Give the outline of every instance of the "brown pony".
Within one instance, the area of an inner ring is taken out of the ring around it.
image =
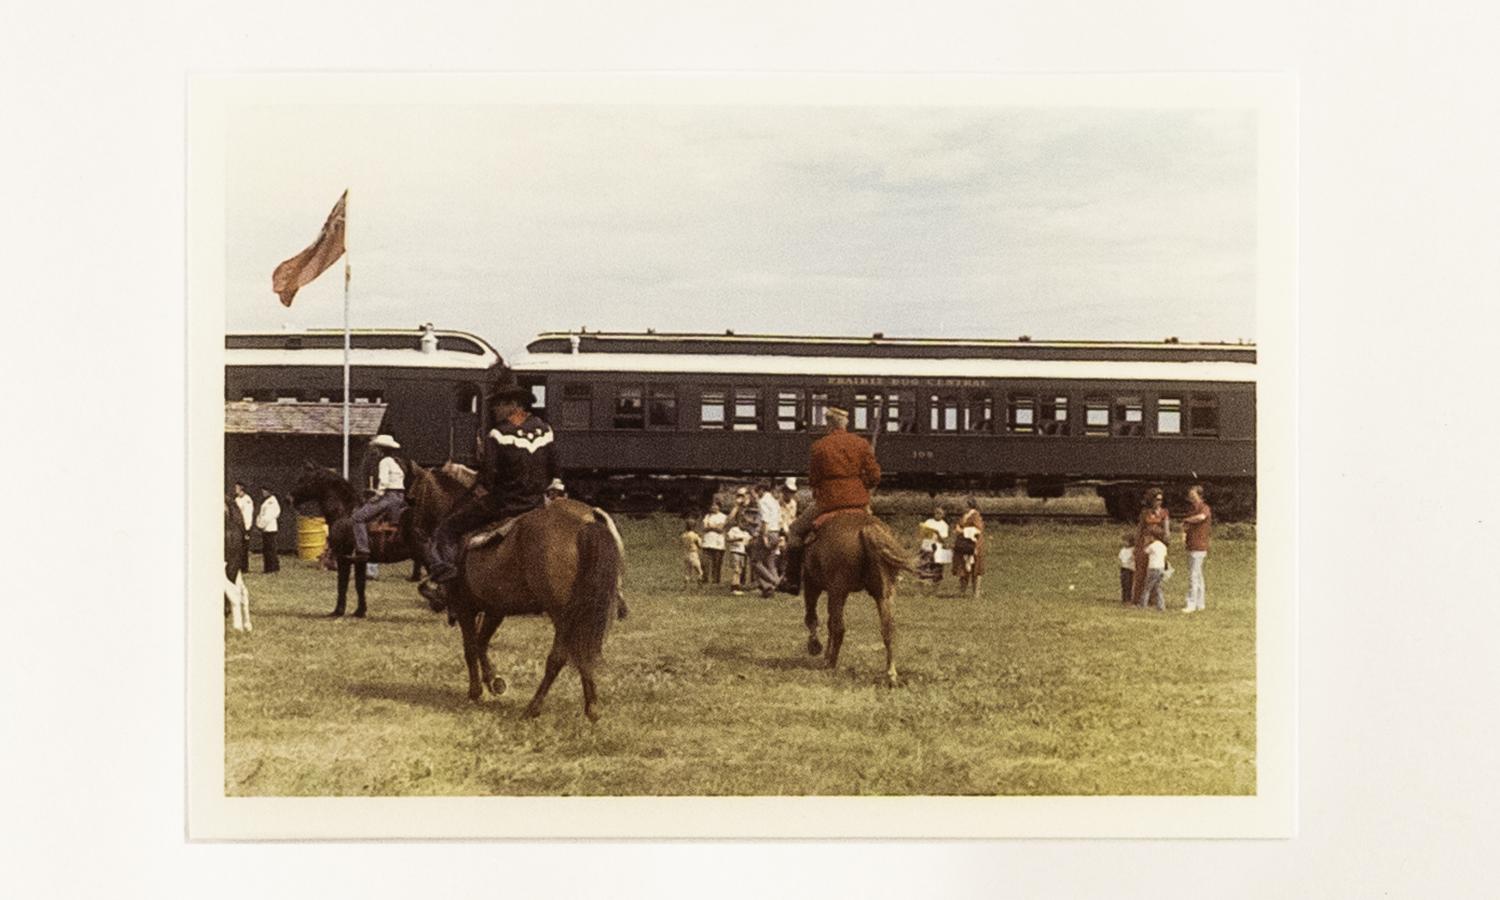
[[[487,651],[491,638],[506,616],[547,614],[554,625],[554,637],[541,682],[525,711],[527,716],[538,716],[544,699],[563,666],[570,662],[580,671],[585,715],[592,721],[599,719],[595,674],[610,621],[617,616],[619,585],[624,566],[623,543],[612,521],[604,511],[564,498],[517,518],[507,536],[497,545],[485,543],[483,537],[469,539],[459,560],[459,577],[453,582],[447,611],[460,627],[469,679],[469,699],[479,701],[484,685],[497,695],[506,690],[505,680],[494,673]]]
[[[889,687],[897,684],[897,673],[894,661],[894,626],[893,603],[898,573],[914,570],[910,555],[887,526],[865,509],[833,513],[818,527],[814,539],[807,545],[803,565],[803,590],[806,612],[805,623],[808,630],[807,651],[810,656],[824,651],[818,635],[817,599],[825,590],[828,595],[828,644],[825,656],[829,670],[835,669],[844,635],[844,603],[849,594],[862,590],[871,595],[876,601],[886,653],[886,680]]]

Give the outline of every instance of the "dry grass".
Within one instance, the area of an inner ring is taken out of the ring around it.
[[[1254,535],[1248,528],[1216,540],[1209,562],[1209,611],[1179,615],[1186,572],[1169,583],[1169,613],[1123,610],[1117,601],[1116,527],[1051,525],[993,529],[989,573],[979,600],[958,599],[951,579],[928,597],[908,580],[898,601],[900,689],[882,688],[883,658],[872,602],[852,597],[841,668],[832,675],[804,654],[801,601],[780,595],[770,601],[682,584],[674,539],[680,522],[666,517],[622,522],[630,556],[632,616],[611,633],[600,683],[605,719],[593,726],[583,718],[576,674],[566,670],[536,721],[518,715],[539,678],[552,627],[540,619],[510,619],[498,631],[491,653],[511,692],[469,704],[458,633],[422,607],[403,567],[386,567],[371,587],[371,619],[329,621],[334,576],[293,561],[279,576],[250,576],[255,632],[226,635],[226,792],[233,795],[762,794],[1246,794],[1255,790]]]

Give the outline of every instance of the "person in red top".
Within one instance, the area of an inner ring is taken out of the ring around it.
[[[1141,597],[1144,591],[1148,564],[1147,547],[1153,539],[1154,530],[1160,527],[1163,543],[1170,535],[1170,524],[1168,511],[1163,504],[1164,495],[1161,488],[1151,487],[1144,496],[1138,523],[1135,551],[1135,570],[1132,583],[1131,604],[1141,605]]]
[[[1189,562],[1188,587],[1184,613],[1190,613],[1203,610],[1205,606],[1206,585],[1204,579],[1203,569],[1210,543],[1212,520],[1212,509],[1204,502],[1202,485],[1195,485],[1188,490],[1188,498],[1191,508],[1190,514],[1183,519],[1186,546]]]
[[[861,437],[847,431],[849,412],[837,407],[829,407],[825,413],[829,432],[813,444],[810,456],[809,477],[814,499],[788,528],[786,572],[777,589],[794,595],[800,593],[801,567],[804,541],[814,522],[821,515],[838,509],[869,508],[870,490],[880,484],[881,470],[870,443]]]

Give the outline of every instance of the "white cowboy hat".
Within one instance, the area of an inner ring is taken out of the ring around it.
[[[370,440],[370,446],[392,449],[400,449],[400,445],[391,435],[381,434]]]
[[[796,477],[787,477],[784,482],[785,489],[793,491],[797,490]]]
[[[554,478],[549,484],[546,489],[547,492],[557,491],[558,492],[565,492],[566,490],[564,483],[560,478]]]

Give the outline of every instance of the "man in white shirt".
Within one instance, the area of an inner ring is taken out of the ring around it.
[[[240,513],[244,528],[243,541],[241,545],[240,568],[241,573],[248,573],[249,547],[249,542],[254,513],[254,501],[246,491],[243,482],[234,482],[234,501]]]
[[[261,488],[262,501],[255,522],[262,535],[263,572],[267,574],[279,572],[279,560],[276,547],[280,512],[279,501],[267,488]]]
[[[712,501],[709,512],[702,518],[703,540],[702,548],[705,556],[704,577],[705,583],[719,584],[721,581],[722,563],[726,547],[725,533],[728,523],[728,518],[717,501]]]
[[[368,529],[368,523],[394,510],[397,514],[405,504],[404,493],[404,469],[391,451],[400,449],[400,445],[389,435],[381,434],[372,439],[370,446],[379,450],[381,455],[377,470],[376,497],[357,509],[351,517],[355,534],[355,559],[366,559],[370,556]]]
[[[774,560],[781,533],[781,506],[779,500],[767,485],[757,483],[751,488],[760,519],[760,528],[751,544],[751,571],[755,585],[761,592],[763,597],[769,597],[775,592],[776,586],[780,581],[780,573],[775,570]]]

